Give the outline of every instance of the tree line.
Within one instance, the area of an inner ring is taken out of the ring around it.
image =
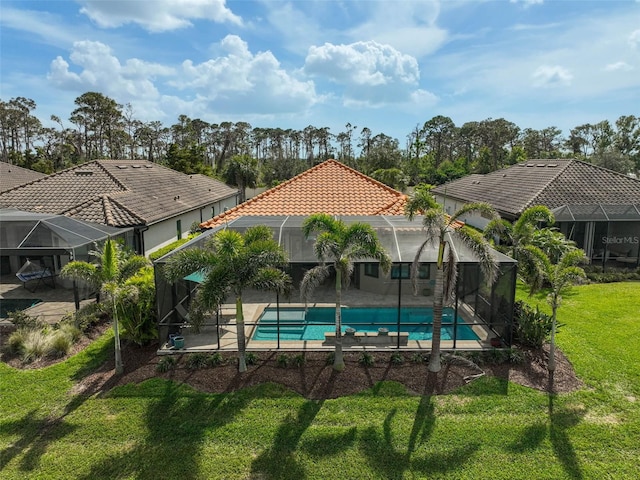
[[[176,123],[167,127],[159,121],[144,122],[136,119],[131,104],[122,105],[99,92],[87,92],[74,99],[75,108],[66,121],[53,114],[50,119],[56,127],[45,127],[36,114],[37,102],[24,96],[0,101],[0,160],[49,174],[94,159],[144,159],[165,165],[185,173],[200,173],[218,177],[243,189],[257,184],[272,185],[285,180],[328,158],[334,158],[395,188],[401,189],[420,183],[438,184],[473,173],[487,173],[528,159],[577,158],[624,174],[640,171],[640,118],[633,115],[621,116],[613,124],[607,120],[576,126],[564,137],[561,130],[553,126],[542,129],[522,128],[503,118],[467,122],[458,127],[449,117],[438,115],[413,128],[407,135],[403,145],[395,138],[347,122],[343,131],[335,133],[328,127],[308,126],[301,130],[293,129],[253,127],[248,122],[222,122],[217,124],[179,114]]]

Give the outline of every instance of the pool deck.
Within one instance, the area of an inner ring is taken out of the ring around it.
[[[48,285],[40,284],[34,292],[24,287],[22,282],[13,274],[0,276],[0,303],[4,299],[38,299],[43,301],[32,307],[28,308],[25,312],[32,316],[37,317],[49,324],[57,324],[67,313],[75,312],[75,305],[72,290],[67,289],[60,285],[58,279],[56,279],[56,287],[52,288]],[[81,307],[96,300],[95,299],[81,300]],[[0,319],[0,325],[11,323],[4,319]],[[27,287],[34,289],[35,283],[31,282]]]
[[[214,318],[196,333],[189,327],[183,327],[180,333],[184,338],[184,348],[178,349],[164,342],[157,351],[159,355],[189,353],[211,353],[217,351],[237,351],[237,325],[235,319],[235,304],[224,304],[220,324],[216,326]],[[279,346],[277,340],[259,341],[252,339],[257,322],[265,308],[275,308],[277,304],[246,294],[243,298],[244,328],[247,350],[260,351],[280,350],[297,351],[330,351],[335,348],[333,342],[325,340],[281,340]],[[369,341],[361,336],[359,341],[343,341],[343,351],[390,351],[397,350],[397,337],[390,335],[388,341],[380,341],[375,333],[369,335]],[[484,325],[471,325],[479,340],[456,340],[455,350],[480,350],[491,348],[490,339],[493,335]],[[351,289],[342,298],[344,307],[368,306],[379,304],[381,300],[379,295]],[[431,350],[431,340],[403,340],[399,349],[405,351]],[[421,296],[403,296],[403,306],[407,307],[411,306],[430,307],[432,303],[432,298]],[[328,302],[331,295],[335,295],[335,290],[329,289],[314,297],[320,297],[320,301],[307,304],[308,307],[335,307],[335,302]],[[460,305],[458,315],[467,323],[477,322],[468,306]],[[454,340],[442,340],[441,345],[442,350],[454,350]],[[286,302],[280,302],[280,308],[305,307],[303,303]],[[397,301],[397,296],[388,297],[388,302]],[[386,306],[396,307],[390,303]]]

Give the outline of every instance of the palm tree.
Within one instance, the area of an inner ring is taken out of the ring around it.
[[[335,314],[335,351],[333,368],[337,371],[342,371],[345,367],[342,349],[341,304],[341,297],[342,287],[347,288],[354,268],[354,262],[358,260],[369,259],[379,260],[382,271],[387,273],[391,266],[391,259],[379,241],[375,232],[370,225],[358,222],[347,226],[344,222],[324,213],[310,215],[301,226],[306,239],[313,233],[318,233],[314,246],[314,251],[321,264],[307,271],[304,276],[300,286],[301,296],[306,303],[312,291],[325,280],[329,277],[332,267],[335,272],[336,309]]]
[[[548,365],[548,370],[551,372],[555,371],[555,342],[557,310],[561,304],[562,296],[571,286],[582,282],[587,277],[584,271],[579,265],[587,260],[583,251],[576,248],[562,254],[558,262],[555,265],[548,261],[545,266],[546,274],[546,279],[550,285],[550,291],[547,297],[547,300],[552,309],[552,324],[550,340],[550,347]]]
[[[505,220],[498,218],[491,220],[484,229],[484,235],[486,239],[499,238],[502,244],[496,248],[515,259],[518,263],[518,273],[525,283],[529,284],[531,293],[539,289],[544,281],[545,271],[545,253],[536,243],[535,239],[539,223],[553,224],[555,220],[553,213],[545,206],[539,205],[527,208],[513,224]]]
[[[106,239],[103,249],[89,252],[99,260],[99,265],[83,261],[71,261],[61,269],[61,276],[75,280],[81,280],[93,287],[99,292],[105,293],[109,299],[111,304],[114,330],[115,354],[115,374],[121,374],[124,368],[121,353],[121,348],[117,308],[118,303],[126,298],[130,298],[135,295],[135,288],[130,286],[124,286],[125,280],[132,276],[143,267],[149,265],[149,261],[143,256],[132,254],[126,250],[122,246],[111,239]],[[99,294],[95,300],[99,301]]]
[[[455,289],[457,270],[455,253],[450,243],[450,239],[455,237],[472,250],[478,259],[479,265],[485,279],[489,284],[493,284],[497,276],[498,266],[489,243],[480,233],[466,226],[453,227],[459,218],[467,214],[479,213],[494,218],[499,217],[493,208],[488,203],[470,203],[465,205],[449,217],[434,199],[428,187],[417,188],[405,207],[405,213],[411,221],[419,211],[424,215],[423,224],[426,230],[426,239],[419,248],[413,262],[411,275],[415,285],[420,258],[426,246],[434,244],[438,246],[437,266],[434,291],[432,348],[428,370],[437,373],[441,368],[440,355],[442,316],[445,299],[451,298]]]
[[[272,230],[263,224],[247,228],[244,234],[226,229],[217,233],[205,244],[204,248],[195,248],[179,251],[167,262],[164,275],[172,282],[196,271],[202,271],[204,278],[195,297],[196,304],[209,311],[215,311],[231,293],[235,296],[238,352],[239,356],[239,372],[247,371],[245,357],[246,345],[242,296],[245,289],[250,288],[275,291],[279,293],[289,293],[291,286],[291,278],[280,269],[289,263],[286,253],[273,238]]]

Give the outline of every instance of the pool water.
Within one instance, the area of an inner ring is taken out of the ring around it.
[[[0,318],[8,318],[8,313],[10,312],[23,310],[42,302],[42,300],[38,299],[0,299]]]
[[[302,308],[280,308],[280,340],[290,341],[315,340],[325,340],[325,332],[335,331],[335,307],[311,307],[306,310]],[[387,328],[389,332],[397,332],[397,323],[398,309],[393,307],[383,308],[361,307],[363,308],[342,308],[342,333],[349,327],[361,332],[377,332],[379,328]],[[400,318],[401,324],[401,331],[409,333],[409,340],[431,340],[432,333],[433,312],[431,308],[417,307],[401,308]],[[253,340],[277,340],[278,336],[277,313],[277,308],[266,308],[260,318],[256,329],[253,335]],[[454,310],[446,307],[443,312],[441,336],[443,340],[452,340],[454,326],[445,324],[452,324],[454,319]],[[456,334],[457,340],[478,340],[478,337],[469,325],[462,324],[463,320],[459,319]]]

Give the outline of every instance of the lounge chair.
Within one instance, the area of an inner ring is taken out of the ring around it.
[[[23,282],[23,287],[34,294],[41,283],[52,288],[56,288],[55,279],[55,274],[47,267],[37,265],[27,260],[25,263],[16,274],[16,277]],[[35,281],[36,283],[33,290],[27,287],[27,283],[31,282]],[[48,280],[51,284],[46,284]]]

